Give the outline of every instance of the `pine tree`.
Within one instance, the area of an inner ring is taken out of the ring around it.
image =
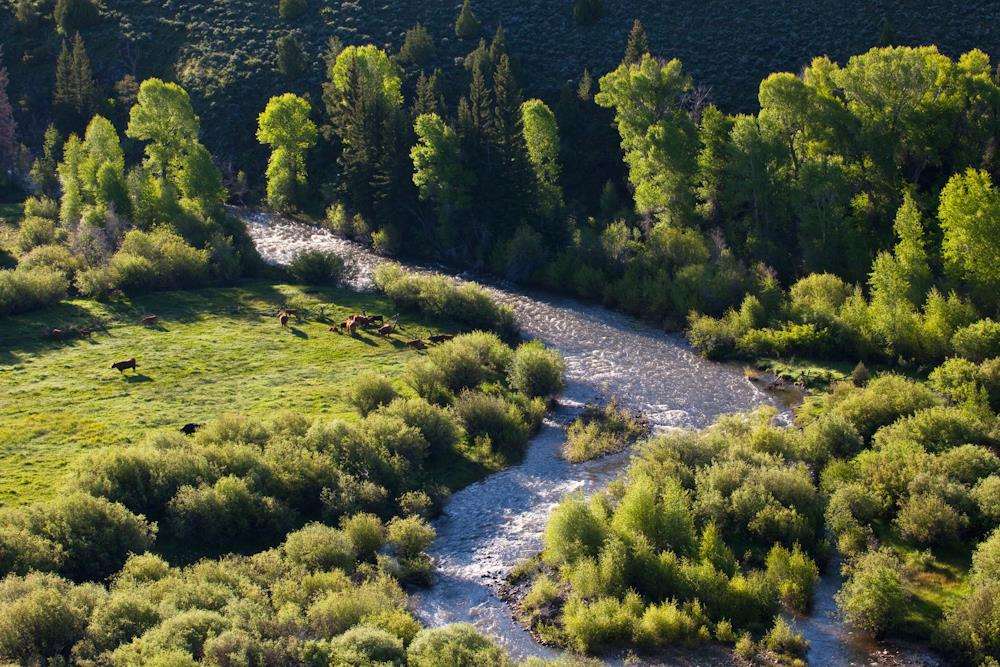
[[[8,77],[6,68],[0,64],[0,181],[4,180],[6,175],[14,171],[16,166],[19,149],[17,139],[17,128],[12,109],[7,93]]]
[[[57,62],[53,103],[63,117],[64,121],[74,129],[81,128],[94,112],[97,93],[91,69],[91,65],[82,37],[77,33],[73,40],[71,50],[64,41]]]
[[[429,77],[423,72],[419,75],[416,86],[416,96],[413,104],[412,113],[414,118],[426,113],[442,114],[444,107],[444,101],[439,82],[441,74],[441,69],[435,69]]]
[[[470,0],[464,0],[463,5],[455,22],[455,35],[461,39],[472,39],[481,33],[482,29],[482,25],[471,9]]]
[[[277,41],[277,57],[279,69],[286,77],[294,79],[300,76],[303,72],[306,66],[305,58],[298,40],[293,35],[290,34],[281,36]]]
[[[491,127],[492,142],[496,147],[498,169],[497,190],[499,208],[515,219],[529,207],[535,207],[535,181],[528,154],[523,132],[523,123],[521,110],[522,100],[520,89],[512,73],[509,56],[503,54],[494,73],[494,104]]]
[[[628,38],[625,53],[622,62],[625,64],[638,64],[644,55],[650,52],[650,47],[648,37],[644,27],[638,19],[635,19]]]
[[[62,137],[55,125],[50,124],[45,131],[42,150],[42,155],[35,159],[30,172],[30,177],[42,194],[54,198],[58,195],[58,182],[57,165],[62,146]]]
[[[590,102],[593,98],[593,79],[588,69],[585,68],[577,88],[577,97],[582,102]]]

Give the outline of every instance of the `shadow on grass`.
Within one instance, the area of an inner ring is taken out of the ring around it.
[[[142,373],[137,373],[135,374],[130,374],[122,376],[125,382],[129,384],[134,384],[152,382],[153,378]]]
[[[204,317],[215,316],[254,321],[271,316],[281,308],[297,308],[302,295],[285,293],[275,284],[263,281],[247,281],[228,287],[218,287],[150,293],[131,297],[124,296],[101,302],[80,300],[63,302],[51,307],[7,318],[0,318],[0,365],[17,363],[23,356],[39,354],[82,342],[87,338],[54,340],[45,336],[48,330],[55,328],[87,327],[95,330],[92,336],[108,335],[113,329],[126,326],[140,326],[142,316],[156,315],[159,322],[147,328],[156,331],[168,331],[171,323],[192,322]],[[332,287],[315,287],[308,290],[309,298],[325,301],[306,319],[324,322],[331,321],[330,309],[335,306],[352,312],[364,307],[371,308],[373,296]],[[303,332],[298,337],[308,337]]]

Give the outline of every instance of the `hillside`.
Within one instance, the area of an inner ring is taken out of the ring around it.
[[[680,58],[699,84],[710,87],[713,98],[730,112],[754,109],[758,82],[771,71],[797,70],[819,53],[841,60],[872,47],[886,34],[894,44],[935,44],[950,56],[978,46],[994,58],[1000,54],[1000,8],[989,0],[969,0],[957,11],[953,3],[936,0],[878,3],[868,0],[802,2],[765,0],[688,2],[649,0],[604,0],[605,14],[595,26],[581,28],[573,21],[570,1],[534,0],[519,3],[481,0],[472,3],[488,37],[502,22],[511,52],[520,60],[526,90],[544,96],[588,68],[594,73],[606,72],[618,62],[633,17],[645,24],[655,54]],[[475,44],[455,38],[453,23],[459,4],[453,1],[310,0],[305,14],[287,22],[279,18],[276,3],[239,0],[104,0],[99,22],[82,30],[103,92],[111,97],[114,83],[130,72],[138,79],[153,75],[175,78],[191,92],[202,119],[207,146],[220,158],[234,158],[256,148],[250,128],[269,96],[283,91],[310,92],[315,100],[323,73],[322,53],[329,38],[336,35],[346,44],[374,43],[396,52],[406,29],[421,21],[428,27],[437,45],[436,64],[448,69]],[[32,141],[44,129],[37,120],[48,106],[60,40],[46,17],[31,32],[14,26],[12,0],[1,0],[0,33],[4,35],[5,61],[11,73],[11,100],[27,102],[18,120]],[[303,46],[309,69],[299,80],[289,81],[276,70],[275,45],[279,36],[294,33]]]

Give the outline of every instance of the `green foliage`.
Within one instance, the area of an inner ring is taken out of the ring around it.
[[[295,256],[288,266],[288,272],[297,282],[313,285],[336,285],[343,279],[346,269],[344,260],[336,253],[332,251],[312,250],[304,250]]]
[[[495,451],[512,458],[520,455],[528,441],[529,427],[519,409],[512,403],[498,396],[491,396],[466,390],[461,393],[455,401],[454,409],[470,438],[485,438]]]
[[[371,372],[366,372],[357,377],[346,392],[346,399],[364,417],[378,408],[389,404],[397,397],[397,393],[388,378]]]
[[[572,422],[567,430],[566,442],[563,448],[563,454],[570,462],[579,462],[592,459],[602,455],[620,451],[634,442],[648,432],[648,424],[639,417],[624,409],[618,408],[617,401],[613,400],[603,407],[589,406],[584,410],[583,414]]]
[[[66,276],[59,270],[47,266],[28,269],[0,270],[0,315],[12,315],[54,304],[63,299],[67,295],[68,284]]]
[[[942,249],[946,269],[955,279],[965,281],[972,287],[984,302],[995,306],[998,283],[995,268],[1000,252],[1000,229],[997,225],[1000,218],[1000,193],[996,192],[988,172],[971,169],[962,174],[954,174],[941,192],[940,199],[939,217],[943,234]]]
[[[560,153],[559,130],[555,116],[542,100],[533,99],[524,102],[521,107],[522,121],[525,143],[538,185],[545,211],[550,213],[562,204],[562,193],[560,185],[561,167],[559,160]]]
[[[300,44],[294,35],[289,34],[283,36],[278,39],[276,44],[278,68],[281,73],[290,79],[294,79],[300,76],[308,66]]]
[[[599,21],[604,11],[603,4],[603,0],[574,0],[573,11],[574,18],[578,24],[583,26],[592,25]]]
[[[956,353],[960,356],[975,362],[981,362],[987,359],[1000,356],[1000,324],[990,319],[984,319],[956,331],[952,340],[952,344]]]
[[[53,11],[53,19],[60,33],[64,35],[69,35],[94,23],[98,17],[97,9],[90,0],[56,0]]]
[[[566,368],[560,353],[545,348],[537,341],[523,344],[517,348],[510,365],[509,380],[512,387],[530,397],[551,398],[560,392],[564,385],[563,376]]]
[[[456,36],[464,40],[472,39],[480,35],[482,31],[482,26],[472,10],[470,0],[463,0],[463,4],[457,17],[456,18],[454,27]]]
[[[801,634],[795,632],[785,619],[777,616],[773,627],[762,640],[763,645],[777,654],[799,658],[804,658],[809,650],[809,642],[805,640]]]
[[[410,66],[422,67],[432,60],[435,54],[435,46],[431,34],[423,24],[418,23],[406,31],[398,56],[399,61]]]
[[[892,629],[905,615],[908,599],[900,572],[901,565],[890,550],[875,550],[864,555],[851,565],[850,576],[837,596],[838,606],[848,622],[866,632],[879,636]]]
[[[418,633],[407,650],[407,664],[413,667],[462,667],[466,665],[480,665],[484,667],[507,667],[510,663],[502,649],[491,640],[477,632],[470,624],[453,624],[440,627],[424,629]]]
[[[279,0],[278,7],[279,16],[284,20],[291,21],[303,15],[308,7],[307,0]]]
[[[258,119],[257,137],[260,142],[272,146],[272,151],[267,170],[267,195],[269,204],[276,209],[287,209],[294,206],[307,181],[305,161],[305,154],[317,141],[317,128],[310,118],[311,106],[307,100],[290,93],[272,98]]]

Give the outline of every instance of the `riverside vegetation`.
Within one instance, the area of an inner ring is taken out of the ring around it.
[[[849,622],[872,636],[929,638],[956,664],[1000,661],[996,419],[1000,381],[1000,149],[1000,78],[989,28],[975,45],[935,27],[941,46],[912,46],[890,26],[835,59],[810,42],[787,73],[741,63],[718,77],[757,92],[757,106],[726,104],[739,93],[710,91],[651,36],[636,20],[621,51],[556,92],[537,88],[519,19],[508,38],[501,9],[464,1],[443,41],[439,17],[404,32],[378,10],[281,0],[260,23],[226,3],[188,3],[178,20],[145,3],[17,0],[0,5],[9,72],[0,64],[0,322],[5,388],[19,405],[0,425],[14,452],[3,461],[5,507],[0,524],[0,658],[26,663],[129,664],[506,664],[504,651],[466,626],[419,631],[399,586],[428,580],[428,523],[448,491],[516,459],[562,381],[563,363],[536,343],[518,345],[513,316],[479,289],[385,265],[374,278],[383,296],[360,296],[335,288],[346,268],[333,253],[304,253],[278,274],[263,265],[231,205],[257,202],[328,227],[390,256],[429,258],[596,301],[684,334],[708,359],[770,359],[769,365],[830,362],[856,372],[798,408],[794,428],[778,428],[769,412],[727,416],[703,432],[656,436],[641,445],[623,480],[590,499],[571,496],[553,513],[541,557],[519,572],[533,581],[519,610],[541,638],[583,652],[713,640],[785,663],[804,659],[807,647],[780,611],[808,612],[819,570],[836,551],[847,576],[836,602]],[[471,330],[420,355],[363,334],[345,338],[320,328],[324,318],[367,308],[399,311],[414,334]],[[619,448],[636,430],[609,413],[604,425],[573,425],[567,455],[575,460]],[[148,350],[121,393],[92,382],[84,370],[120,344]],[[563,12],[574,33],[623,15],[617,3],[579,0]],[[317,311],[286,331],[236,310],[293,306]],[[178,360],[193,349],[227,370],[214,388]],[[181,420],[182,409],[207,423],[195,436],[143,430]],[[237,415],[222,416],[223,391],[238,385],[250,390]],[[254,55],[274,38],[264,57],[230,58],[212,48],[219,37]],[[164,333],[132,326],[149,310],[162,310]],[[910,10],[898,18],[912,29],[941,22]],[[147,62],[136,48],[169,33],[163,44]],[[398,54],[374,43],[392,23]],[[56,415],[43,429],[23,427],[41,410]],[[70,470],[62,487],[39,481],[65,466]],[[63,325],[94,338],[65,340]],[[986,26],[991,8],[967,7]],[[109,54],[115,33],[126,37],[117,56]],[[104,422],[81,417],[99,403]]]

